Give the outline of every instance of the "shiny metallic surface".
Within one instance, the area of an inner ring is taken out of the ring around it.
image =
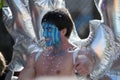
[[[91,76],[91,79],[96,80],[104,76],[107,72],[108,71],[109,71],[112,65],[114,59],[115,53],[114,55],[115,47],[116,44],[115,43],[113,34],[111,29],[107,26],[102,23],[100,22],[102,21],[98,21],[101,23],[97,26],[93,24],[97,22],[96,21],[92,21],[92,24],[96,27],[98,27],[95,34],[96,34],[93,41],[90,45],[96,53],[99,60],[98,62],[99,62],[95,67],[93,71],[90,76]]]
[[[117,49],[120,49],[118,46],[119,44],[117,45],[114,39],[114,35],[111,29],[103,23],[102,24],[101,20],[92,20],[89,22],[90,32],[91,33],[87,39],[83,39],[83,41],[81,41],[81,47],[84,47],[89,46],[95,51],[96,55],[94,56],[95,58],[96,63],[97,63],[94,67],[93,71],[90,73],[90,77],[88,78],[85,79],[87,80],[91,80],[89,79],[96,80],[97,80],[104,76],[109,71],[112,66],[112,64],[116,55],[115,53],[119,50]],[[79,76],[79,79],[82,80],[82,79],[84,80],[85,78],[83,76]],[[118,47],[116,50],[116,46]]]
[[[116,38],[119,37],[120,37],[120,26],[119,28],[120,22],[120,0],[94,0],[99,12],[100,12],[101,17],[101,21],[103,22],[112,29],[114,33]]]
[[[3,7],[3,20],[5,24],[6,28],[13,38],[15,42],[14,46],[13,47],[14,51],[13,49],[13,58],[11,62],[8,67],[12,71],[21,71],[23,68],[25,66],[27,57],[32,53],[37,53],[41,54],[40,53],[43,49],[41,47],[38,43],[34,29],[32,22],[32,20],[29,9],[28,0],[9,0],[7,1],[9,6],[10,7]]]
[[[7,3],[8,1],[8,5],[9,5],[13,15],[14,25],[17,26],[16,32],[17,31],[18,31],[23,35],[32,39],[36,39],[35,32],[34,32],[32,23],[30,14],[26,6],[29,6],[24,2],[22,1],[24,0],[10,0],[12,1],[8,0]],[[22,17],[24,18],[21,18]]]
[[[115,27],[113,27],[115,35],[117,36],[115,37],[120,37],[120,26],[119,28],[120,24],[120,0],[114,0],[114,4],[113,8],[114,6],[113,17],[112,15],[113,21],[113,26]]]
[[[95,37],[94,38],[93,42],[92,42],[91,46],[94,50],[94,51],[100,55],[99,60],[100,58],[100,62],[96,67],[91,74],[91,76],[90,74],[92,80],[96,80],[104,76],[105,75],[109,75],[111,78],[111,75],[115,75],[116,77],[119,76],[120,70],[119,66],[118,62],[119,63],[120,50],[120,46],[119,39],[120,41],[119,34],[119,30],[120,30],[118,26],[118,25],[120,21],[119,17],[120,13],[119,11],[120,7],[119,8],[120,3],[119,5],[120,0],[94,0],[97,8],[98,8],[98,10],[101,16],[100,24]],[[97,22],[92,22],[95,23]]]

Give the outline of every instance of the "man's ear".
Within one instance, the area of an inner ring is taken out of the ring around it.
[[[64,36],[67,32],[67,29],[65,27],[62,31],[61,29],[61,32]]]

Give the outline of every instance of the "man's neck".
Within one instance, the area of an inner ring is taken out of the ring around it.
[[[49,47],[48,48],[50,52],[50,54],[55,55],[62,55],[66,53],[67,53],[68,48],[73,47],[72,45],[67,42],[65,42],[58,45],[54,45]]]

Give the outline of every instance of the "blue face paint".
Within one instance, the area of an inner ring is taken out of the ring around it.
[[[59,44],[61,42],[60,33],[60,32],[56,26],[48,22],[45,22],[42,24],[43,28],[43,36],[45,37],[46,41],[46,46],[49,47],[50,46]],[[48,41],[48,39],[49,39],[49,40]]]

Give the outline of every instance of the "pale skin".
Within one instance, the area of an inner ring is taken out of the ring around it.
[[[19,80],[35,80],[35,78],[46,76],[52,76],[52,77],[56,76],[60,77],[58,76],[71,76],[76,77],[75,74],[75,70],[77,70],[77,74],[78,73],[85,76],[89,75],[89,74],[92,70],[94,63],[92,57],[89,55],[84,54],[86,49],[83,49],[79,51],[78,56],[76,59],[75,64],[73,62],[73,55],[72,53],[74,52],[69,51],[72,47],[72,49],[76,49],[75,46],[74,46],[68,42],[68,40],[65,36],[67,30],[66,28],[60,31],[61,36],[61,40],[62,44],[60,45],[54,46],[54,45],[47,48],[47,50],[46,50],[42,53],[41,54],[36,62],[35,63],[34,58],[35,54],[32,54],[28,60],[28,63],[20,74],[19,76]],[[51,40],[47,38],[46,38],[46,40]],[[87,52],[89,53],[88,50]]]

